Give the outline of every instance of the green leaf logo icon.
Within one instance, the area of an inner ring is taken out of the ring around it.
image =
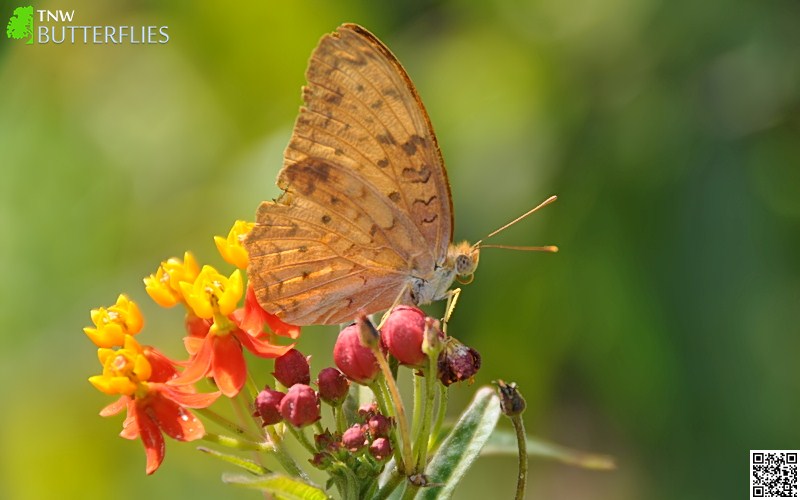
[[[28,38],[27,44],[34,44],[33,6],[26,6],[24,7],[17,7],[9,20],[7,27],[7,37],[11,39],[21,39]]]

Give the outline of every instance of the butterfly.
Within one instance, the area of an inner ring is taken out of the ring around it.
[[[480,244],[453,243],[453,207],[447,175],[430,119],[409,76],[392,52],[368,30],[355,24],[344,24],[333,33],[324,35],[310,57],[302,94],[303,102],[276,183],[284,192],[275,200],[262,202],[257,211],[256,224],[243,242],[249,255],[248,275],[260,306],[293,325],[334,324],[351,321],[360,309],[372,314],[398,304],[424,304],[446,298],[455,279],[469,283],[478,265]]]

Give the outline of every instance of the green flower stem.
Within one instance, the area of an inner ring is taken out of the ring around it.
[[[275,430],[273,426],[267,426],[266,430],[271,442],[265,443],[263,450],[269,452],[273,453],[275,457],[287,473],[301,478],[311,485],[311,481],[307,474],[301,469],[290,455],[286,451],[282,445],[282,440]]]
[[[243,436],[252,441],[257,442],[261,441],[262,437],[240,426],[214,411],[207,408],[193,410],[231,432],[239,436]]]
[[[389,479],[385,485],[379,489],[375,496],[373,500],[384,500],[389,497],[394,490],[398,487],[405,478],[406,477],[398,472],[394,472]]]
[[[413,463],[410,434],[403,402],[386,358],[376,343],[372,350],[378,362],[391,395],[396,413],[396,417],[403,445],[402,449],[403,465],[402,470]],[[402,465],[398,461],[398,466]]]
[[[332,465],[335,470],[343,472],[345,489],[343,493],[343,500],[359,500],[358,488],[359,482],[353,471],[342,462],[336,461]]]
[[[246,383],[247,389],[251,397],[251,401],[255,401],[260,391],[250,371],[248,371],[247,376]]]
[[[247,440],[207,432],[202,439],[209,442],[236,449],[251,451],[263,451],[263,444]]]
[[[428,366],[424,373],[425,378],[424,399],[424,414],[422,420],[421,427],[415,446],[415,452],[416,460],[414,473],[424,473],[426,467],[428,454],[431,426],[433,418],[433,413],[435,394],[435,386],[436,380],[434,376],[436,372],[435,359],[433,356],[428,356]]]
[[[442,384],[437,384],[439,397],[436,421],[434,425],[432,435],[434,440],[438,439],[445,418],[448,401],[449,389]]]
[[[254,400],[250,400],[244,391],[240,391],[236,396],[230,400],[236,414],[243,428],[256,428],[257,432],[261,433],[260,427],[256,423],[254,418],[252,415],[252,410],[251,406]]]
[[[419,490],[419,486],[415,484],[410,481],[407,481],[406,488],[400,500],[413,500]]]
[[[345,413],[342,405],[337,407],[331,407],[334,414],[334,418],[336,423],[336,427],[338,432],[343,433],[347,428],[347,423],[345,417]]]
[[[376,379],[370,386],[381,413],[386,416],[391,416],[389,409],[391,407],[388,403],[388,389],[382,384],[380,379]],[[406,466],[397,437],[396,429],[392,429],[389,435],[398,472],[405,476]],[[409,466],[412,463],[408,462]]]
[[[422,407],[424,385],[423,384],[424,378],[413,374],[414,386],[413,384],[414,403],[411,430],[412,428],[412,435],[417,435],[420,428],[420,421],[422,413],[421,409]]]
[[[524,499],[527,479],[528,461],[526,437],[523,420],[521,414],[510,417],[515,429],[518,445],[518,453],[519,461],[518,466],[519,472],[516,493],[516,500],[520,500]]]
[[[297,428],[287,423],[286,426],[289,431],[298,441],[305,448],[309,451],[313,456],[317,451],[313,444],[309,440],[307,436],[302,428]]]

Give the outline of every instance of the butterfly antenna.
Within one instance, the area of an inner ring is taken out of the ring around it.
[[[520,221],[542,208],[557,200],[557,196],[553,195],[532,209],[508,223],[495,230],[485,237],[474,244],[473,247],[490,248],[502,248],[520,250],[532,250],[537,251],[556,252],[558,248],[554,246],[538,247],[519,247],[511,246],[489,245],[481,245],[483,241],[488,239],[496,235],[504,230]]]

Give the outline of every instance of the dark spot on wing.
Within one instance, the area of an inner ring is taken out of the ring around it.
[[[378,134],[376,137],[379,143],[384,144],[391,145],[396,144],[395,140],[389,132],[388,131],[384,134]]]
[[[317,182],[324,183],[328,181],[330,174],[330,166],[322,161],[312,158],[307,158],[289,167],[285,170],[284,174],[290,185],[295,185],[300,192],[307,196],[311,194],[315,191]]]
[[[377,166],[381,168],[386,168],[389,164],[388,159],[384,158],[383,159],[377,161]]]
[[[328,215],[326,214],[321,217],[321,220],[323,224],[329,224],[331,220],[331,217]]]
[[[415,154],[417,149],[416,144],[410,141],[408,141],[402,145],[402,147],[407,156],[411,156]]]
[[[390,193],[389,194],[388,196],[390,200],[396,203],[400,201],[401,197],[401,196],[398,191],[394,191]]]
[[[426,165],[424,165],[418,170],[408,167],[403,169],[402,174],[403,178],[413,183],[427,183],[431,175],[431,169]]]
[[[374,109],[378,109],[383,105],[383,101],[381,100],[376,100],[369,106]]]
[[[341,94],[329,93],[324,98],[325,101],[332,104],[337,105],[341,103],[342,98]]]
[[[433,200],[434,200],[438,197],[436,195],[432,195],[427,201],[420,199],[416,199],[414,200],[414,204],[420,203],[429,206]]]
[[[297,248],[300,253],[303,253],[307,251],[307,246],[303,245]]]

